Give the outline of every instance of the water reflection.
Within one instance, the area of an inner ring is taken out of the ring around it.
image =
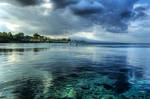
[[[4,53],[15,52],[23,52],[21,53],[29,51],[38,52],[50,49],[48,48],[15,48],[9,49],[3,48],[5,49],[1,48],[0,49],[0,53]]]
[[[120,47],[116,48],[95,46],[91,45],[83,46],[74,46],[62,45],[50,47],[42,48],[41,49],[39,44],[37,48],[30,48],[26,45],[22,45],[26,48],[0,48],[0,54],[5,53],[12,53],[10,54],[5,54],[1,55],[0,81],[0,93],[3,93],[0,96],[12,99],[8,97],[12,97],[15,99],[102,99],[105,97],[110,97],[110,99],[133,99],[131,98],[140,99],[149,99],[150,97],[148,93],[150,89],[150,80],[149,78],[150,76],[148,72],[150,63],[148,62],[149,56],[146,54],[150,53],[149,48],[141,48],[141,50],[131,47],[125,48]],[[48,46],[47,45],[40,45],[42,46]],[[32,46],[37,46],[36,44]]]

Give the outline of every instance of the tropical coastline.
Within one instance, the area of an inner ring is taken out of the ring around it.
[[[13,34],[10,32],[6,33],[8,32],[0,32],[0,43],[69,43],[70,41],[71,40],[67,38],[53,39],[49,37],[41,35],[37,33],[34,33],[31,37],[30,35],[26,35],[23,33],[19,33]]]

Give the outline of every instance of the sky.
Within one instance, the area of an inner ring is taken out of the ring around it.
[[[43,35],[50,35],[54,37],[69,37],[75,39],[79,39],[84,40],[88,39],[96,41],[114,42],[137,43],[150,43],[150,0],[0,0],[0,32],[7,32],[11,31],[13,33],[23,32],[27,34],[39,33]]]

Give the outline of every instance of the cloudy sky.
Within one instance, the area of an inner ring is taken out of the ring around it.
[[[129,42],[134,43],[132,42],[145,43],[150,43],[150,0],[0,0],[0,31],[6,31],[6,32],[10,31],[14,33],[18,32],[22,32],[30,34],[37,32],[44,35],[49,35],[57,37],[69,37],[79,39],[87,39],[103,41],[114,42]]]

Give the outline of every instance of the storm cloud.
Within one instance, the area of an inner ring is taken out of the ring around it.
[[[100,25],[105,29],[108,31],[115,33],[127,32],[128,25],[131,20],[135,20],[137,18],[142,17],[146,14],[143,12],[133,8],[134,4],[139,0],[53,0],[53,2],[55,6],[56,9],[69,9],[77,16],[79,16],[88,20],[89,22],[90,20],[91,25],[96,24]]]
[[[68,20],[65,18],[63,18],[67,20],[64,20],[64,24],[59,21],[60,22],[60,25],[68,25],[68,29],[77,31],[76,29],[81,30],[81,28],[85,29],[91,27],[95,24],[101,25],[104,29],[113,33],[122,33],[127,32],[128,26],[130,21],[135,19],[138,18],[145,16],[145,12],[141,10],[146,10],[143,8],[137,8],[135,9],[133,8],[134,4],[139,0],[52,0],[48,2],[51,2],[53,5],[53,12],[55,15],[53,16],[57,16],[55,19],[51,14],[49,18],[50,20],[55,20],[55,22],[58,23],[57,26],[60,27],[58,22],[56,21],[59,20],[58,15],[62,20],[62,17],[73,16],[70,14],[72,14],[78,17],[78,20],[81,20],[81,22],[77,23],[80,27],[79,29],[73,24],[75,23],[70,24],[70,22],[66,22],[70,20]],[[49,1],[47,0],[14,0],[17,2],[22,6],[36,6]],[[69,15],[63,16],[61,15],[61,13],[66,11],[70,11],[71,12],[67,14]],[[83,24],[82,26],[82,21],[83,19],[87,21],[88,22]],[[64,29],[60,29],[60,32],[62,32],[61,30],[67,29],[65,27]],[[57,15],[56,13],[57,11]],[[50,22],[49,24],[51,24]],[[84,25],[86,24],[86,26]],[[68,31],[70,30],[66,30]]]
[[[132,24],[143,19],[145,19],[150,20],[146,17],[149,17],[149,13],[146,13],[150,10],[149,5],[141,4],[137,3],[141,0],[7,0],[0,1],[4,6],[6,2],[8,5],[4,7],[2,5],[0,10],[2,14],[1,13],[0,17],[3,22],[0,23],[4,23],[8,26],[13,25],[14,21],[16,25],[9,29],[12,31],[16,32],[26,32],[30,33],[37,32],[43,33],[49,35],[70,35],[75,34],[81,32],[93,32],[94,27],[100,27],[103,31],[107,32],[106,34],[110,33],[115,34],[127,34],[130,32]],[[7,27],[5,26],[3,25],[3,27]]]
[[[89,24],[86,26],[91,26],[91,27],[95,24],[101,25],[103,28],[110,32],[115,33],[122,33],[127,32],[128,26],[130,21],[145,16],[145,12],[141,10],[146,10],[143,8],[137,8],[135,9],[133,8],[134,4],[139,0],[52,0],[50,1],[53,5],[53,11],[57,11],[61,9],[65,10],[69,10],[76,16],[83,19],[83,18],[88,22],[85,24]],[[31,6],[43,4],[42,3],[47,0],[17,0],[19,3],[25,6]],[[85,26],[82,27],[85,28]],[[77,23],[80,24],[82,23]],[[65,24],[67,24],[66,22]],[[71,30],[73,30],[72,28]],[[61,15],[61,12],[60,13]],[[57,19],[56,20],[57,22]]]
[[[35,5],[39,4],[43,2],[43,0],[15,0],[17,1],[22,5],[24,6]]]

